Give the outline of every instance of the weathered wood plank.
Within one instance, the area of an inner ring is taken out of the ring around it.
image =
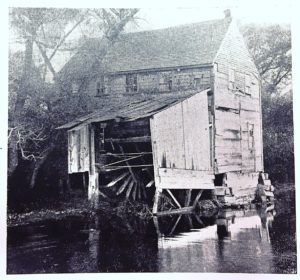
[[[175,178],[179,177],[190,178],[197,178],[202,180],[205,179],[210,180],[214,179],[214,176],[212,171],[210,170],[206,170],[202,171],[198,170],[191,170],[179,169],[159,168],[158,171],[158,175],[162,177],[168,177]]]
[[[202,181],[201,181],[197,178],[182,178],[160,177],[160,181],[157,186],[163,189],[213,189],[214,185],[213,180],[207,181],[208,180]]]
[[[238,110],[239,108],[239,101],[238,97],[234,94],[229,93],[225,91],[221,88],[220,90],[216,92],[215,97],[215,105],[218,109],[218,107],[234,109]],[[227,82],[229,80],[226,80],[226,84]]]
[[[209,126],[208,107],[207,96],[206,92],[202,92],[191,97],[187,99],[182,102],[183,127],[184,133],[184,140],[185,162],[185,168],[191,170],[206,170],[211,168],[210,159],[210,149]]]
[[[151,140],[151,136],[145,135],[143,136],[132,137],[122,138],[111,138],[105,139],[106,142],[121,143],[126,143],[143,142],[150,142]]]
[[[157,155],[158,167],[179,168],[185,169],[185,159],[183,125],[181,103],[180,103],[169,108],[154,115],[153,120],[151,126],[151,130],[154,131],[155,138],[153,141]]]
[[[191,207],[183,207],[179,209],[172,209],[167,211],[159,212],[154,213],[158,216],[168,215],[177,214],[191,213],[194,209],[193,206],[189,206]]]

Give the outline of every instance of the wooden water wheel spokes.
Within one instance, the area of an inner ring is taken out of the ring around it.
[[[115,148],[114,153],[108,153],[112,158],[111,162],[101,167],[107,174],[109,173],[110,180],[106,187],[114,187],[116,196],[125,195],[126,199],[137,200],[147,200],[147,195],[146,188],[154,187],[154,180],[152,160],[147,162],[144,158],[145,155],[153,154],[150,152],[141,152],[137,147],[135,152],[130,151],[126,153],[124,148],[120,145],[116,145]],[[116,148],[117,148],[119,152],[116,152]]]
[[[200,189],[192,202],[192,189],[189,189],[185,190],[185,199],[184,203],[180,203],[179,200],[175,196],[173,192],[169,189],[158,189],[157,187],[154,199],[153,213],[159,215],[178,214],[187,213],[191,213],[196,207],[201,196],[204,190]]]

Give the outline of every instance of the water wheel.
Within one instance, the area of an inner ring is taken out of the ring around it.
[[[122,197],[122,196],[128,200],[139,201],[148,201],[151,197],[150,193],[154,192],[154,181],[153,164],[151,148],[144,143],[128,143],[122,145],[113,143],[113,149],[105,152],[106,162],[101,168],[101,176],[104,183],[102,187],[111,189],[111,195],[118,197]]]

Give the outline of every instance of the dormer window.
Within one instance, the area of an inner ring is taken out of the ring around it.
[[[137,92],[138,88],[137,83],[137,74],[127,74],[126,77],[126,91],[127,93],[132,92]]]

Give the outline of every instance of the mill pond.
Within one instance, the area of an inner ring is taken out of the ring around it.
[[[148,219],[143,219],[132,216],[124,217],[99,213],[87,219],[74,216],[69,216],[59,220],[49,219],[37,222],[8,227],[7,242],[7,274],[36,273],[95,272],[193,272],[246,273],[296,273],[296,250],[295,201],[294,192],[290,191],[284,195],[280,194],[273,205],[266,207],[252,207],[246,210],[220,210],[216,213],[200,213],[152,217]]]

